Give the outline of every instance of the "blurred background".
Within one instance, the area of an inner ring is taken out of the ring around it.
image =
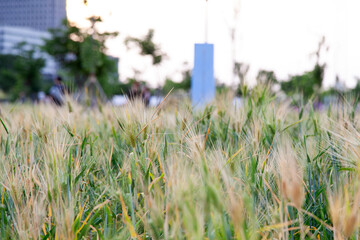
[[[357,92],[360,75],[360,34],[358,30],[360,2],[355,0],[305,0],[299,1],[277,0],[187,0],[134,0],[130,1],[114,0],[0,0],[0,98],[4,101],[41,101],[51,94],[51,87],[57,84],[64,84],[69,91],[74,92],[81,98],[83,89],[93,85],[104,98],[111,99],[117,104],[121,104],[124,100],[123,96],[138,91],[140,95],[162,96],[172,89],[181,90],[186,94],[189,92],[194,55],[194,44],[204,42],[206,28],[208,33],[207,41],[215,45],[214,64],[216,82],[219,89],[233,89],[240,97],[244,92],[244,86],[251,87],[257,84],[267,84],[275,92],[293,97],[300,95],[309,98],[316,96],[320,99],[335,92]],[[60,83],[53,80],[60,75]]]

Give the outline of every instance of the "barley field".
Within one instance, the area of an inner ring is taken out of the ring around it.
[[[0,144],[0,188],[1,194],[0,217],[0,239],[353,239],[359,239],[360,169],[360,117],[353,100],[344,100],[319,110],[314,110],[310,102],[296,107],[287,101],[279,102],[266,89],[256,88],[244,99],[243,106],[232,105],[232,94],[221,95],[210,105],[194,110],[187,99],[175,99],[171,94],[156,108],[147,108],[140,102],[132,102],[122,107],[103,105],[90,109],[70,101],[62,108],[49,105],[1,105]]]

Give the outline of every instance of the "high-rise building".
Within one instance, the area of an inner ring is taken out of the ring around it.
[[[50,28],[54,28],[59,26],[64,18],[66,18],[66,0],[0,0],[0,25],[13,26],[23,27],[27,27],[39,30],[45,31]]]
[[[14,48],[14,47],[21,42],[25,42],[30,46],[39,46],[43,44],[43,39],[49,38],[50,34],[46,31],[50,28],[55,28],[61,25],[62,20],[66,18],[66,0],[0,0],[0,54],[18,54]],[[38,51],[37,56],[45,58],[46,65],[42,71],[44,75],[55,75],[57,70],[57,65],[54,60],[54,59],[49,56]]]

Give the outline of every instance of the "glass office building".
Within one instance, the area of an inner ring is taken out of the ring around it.
[[[66,18],[66,0],[0,0],[0,25],[11,26],[25,27],[32,28],[38,30],[45,31],[49,28],[54,28],[59,26],[64,18]]]

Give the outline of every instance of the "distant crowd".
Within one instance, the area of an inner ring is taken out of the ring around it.
[[[128,95],[128,98],[131,100],[138,99],[142,99],[145,105],[148,106],[150,101],[151,94],[150,90],[147,86],[143,85],[138,82],[134,82],[132,85]]]
[[[63,81],[62,77],[56,76],[53,81],[51,88],[49,90],[48,94],[43,93],[45,92],[40,92],[33,98],[33,102],[50,104],[54,104],[58,106],[62,106],[65,102],[65,95],[70,93]],[[156,92],[156,98],[154,101],[150,88],[145,85],[138,82],[133,82],[128,92],[122,97],[132,101],[136,99],[140,99],[144,102],[145,106],[153,105],[157,103],[161,97],[160,90]],[[26,99],[20,99],[21,102],[25,102]],[[88,91],[87,94],[91,94]],[[90,97],[96,97],[95,95]]]

